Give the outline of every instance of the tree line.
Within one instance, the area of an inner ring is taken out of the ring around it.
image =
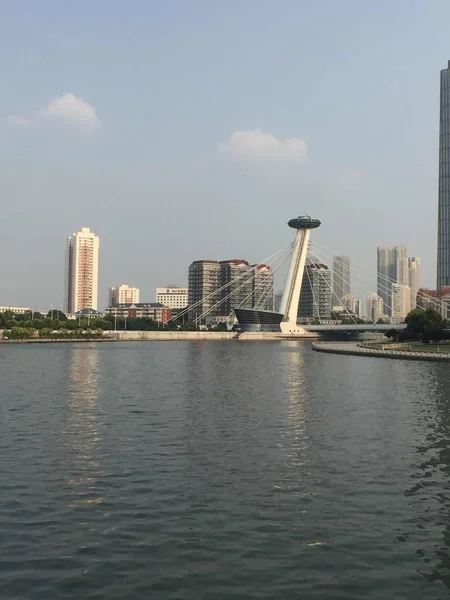
[[[164,325],[149,318],[137,318],[131,317],[119,318],[109,315],[101,317],[94,317],[87,315],[80,315],[75,319],[70,319],[60,310],[51,310],[45,315],[41,313],[29,311],[21,315],[8,311],[0,314],[0,330],[4,330],[4,337],[12,339],[65,337],[70,338],[100,336],[103,331],[118,330],[143,331],[172,330],[185,330],[190,331],[198,329],[195,324],[187,322],[180,324],[175,321],[171,321]]]
[[[431,308],[425,310],[420,308],[416,308],[408,314],[405,320],[406,328],[402,330],[389,330],[385,335],[392,340],[401,342],[416,341],[426,343],[450,340],[450,324],[448,320],[443,318],[440,313]]]

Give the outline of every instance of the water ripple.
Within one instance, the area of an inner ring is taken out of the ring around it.
[[[450,378],[444,365],[370,360],[312,353],[308,344],[291,342],[277,344],[216,342],[197,348],[194,343],[20,346],[5,346],[2,365],[7,374],[0,387],[0,450],[2,458],[2,486],[0,496],[0,598],[11,599],[196,599],[201,598],[234,599],[414,599],[450,597]]]

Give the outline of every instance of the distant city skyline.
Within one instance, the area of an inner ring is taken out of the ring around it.
[[[61,307],[61,282],[65,274],[60,239],[86,222],[102,241],[98,306],[108,304],[108,287],[125,280],[140,288],[142,298],[153,299],[155,288],[174,281],[186,286],[186,265],[201,256],[244,256],[253,264],[286,244],[285,217],[310,211],[323,221],[316,241],[363,264],[374,278],[376,246],[403,242],[421,257],[423,284],[435,288],[439,102],[439,72],[447,63],[450,4],[441,0],[420,4],[424,9],[404,3],[327,2],[326,17],[321,3],[294,2],[230,3],[189,2],[176,4],[135,1],[132,12],[120,3],[109,3],[107,21],[100,3],[84,3],[81,11],[72,3],[28,2],[26,11],[18,1],[2,3],[3,34],[0,38],[3,83],[0,104],[0,195],[0,248],[5,257],[14,246],[14,260],[1,262],[2,304]],[[220,86],[211,74],[220,72]]]

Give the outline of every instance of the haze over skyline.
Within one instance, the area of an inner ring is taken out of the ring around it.
[[[443,1],[383,0],[373,3],[350,0],[320,2],[251,0],[244,2],[158,2],[138,0],[128,3],[105,1],[68,3],[46,0],[4,1],[0,7],[0,244],[1,305],[62,306],[66,237],[87,226],[100,238],[99,307],[106,306],[108,287],[122,283],[139,287],[142,301],[154,301],[155,287],[169,283],[187,284],[188,265],[194,260],[240,258],[256,263],[293,240],[286,222],[305,212],[323,221],[313,241],[366,267],[376,289],[376,245],[407,245],[409,256],[421,256],[422,284],[435,288],[439,102],[439,73],[450,57],[447,27],[450,17],[450,3]]]

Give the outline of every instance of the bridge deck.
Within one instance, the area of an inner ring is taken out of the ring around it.
[[[398,330],[406,329],[406,324],[401,324],[357,324],[325,325],[303,325],[304,329],[310,332],[344,331],[355,332],[385,332],[393,329]]]

